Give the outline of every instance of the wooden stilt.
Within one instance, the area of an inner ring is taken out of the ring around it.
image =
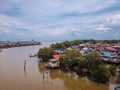
[[[24,62],[24,71],[26,68],[26,59]]]

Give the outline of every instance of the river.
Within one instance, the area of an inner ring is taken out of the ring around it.
[[[100,84],[98,84],[89,80],[85,77],[79,77],[74,73],[67,73],[60,70],[58,70],[50,71],[44,68],[43,69],[44,63],[40,63],[38,58],[36,57],[29,58],[29,54],[35,54],[38,52],[39,48],[42,48],[49,45],[48,43],[45,43],[41,45],[32,46],[18,47],[6,49],[2,50],[2,52],[0,52],[0,90],[109,90],[109,86]],[[24,62],[26,59],[26,66],[24,70]]]

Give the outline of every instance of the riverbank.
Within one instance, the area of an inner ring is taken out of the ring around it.
[[[51,73],[48,73],[50,70],[43,68],[43,64],[45,63],[39,63],[39,59],[36,57],[30,58],[28,53],[37,53],[40,48],[42,48],[50,46],[50,43],[44,43],[40,45],[22,47],[18,48],[20,47],[11,48],[3,50],[0,54],[0,90],[57,90],[55,89],[60,90],[109,90],[109,86],[95,83],[83,77],[79,77],[75,75],[77,74],[71,72],[71,73],[64,72],[60,70],[55,70]],[[24,62],[26,59],[26,67],[24,71]],[[44,74],[44,78],[43,80],[43,76]]]
[[[0,45],[1,50],[3,48],[8,48],[17,47],[26,46],[37,45],[41,45],[41,42],[33,41],[25,41],[23,42],[1,42]]]
[[[89,75],[90,79],[97,82],[101,83],[105,83],[105,84],[109,82],[110,78],[110,77],[115,75],[115,72],[117,67],[120,63],[119,53],[120,51],[120,44],[114,44],[116,43],[110,44],[103,44],[103,42],[101,43],[94,43],[96,44],[90,43],[77,43],[76,45],[75,41],[68,41],[60,43],[52,44],[50,48],[44,48],[39,50],[38,55],[39,58],[42,58],[43,62],[49,62],[49,67],[54,68],[59,67],[63,69],[63,70],[74,71],[79,74],[82,74]]]

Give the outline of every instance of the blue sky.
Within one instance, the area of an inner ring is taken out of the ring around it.
[[[29,40],[33,39],[41,41],[62,41],[66,40],[83,39],[120,39],[120,0],[0,0],[0,41],[4,40],[17,41],[25,40]]]

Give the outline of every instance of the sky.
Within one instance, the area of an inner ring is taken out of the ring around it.
[[[120,0],[0,0],[0,41],[20,41],[33,40],[31,39],[42,41],[62,41],[66,40],[85,39],[96,39],[100,40],[105,39],[120,39]]]

